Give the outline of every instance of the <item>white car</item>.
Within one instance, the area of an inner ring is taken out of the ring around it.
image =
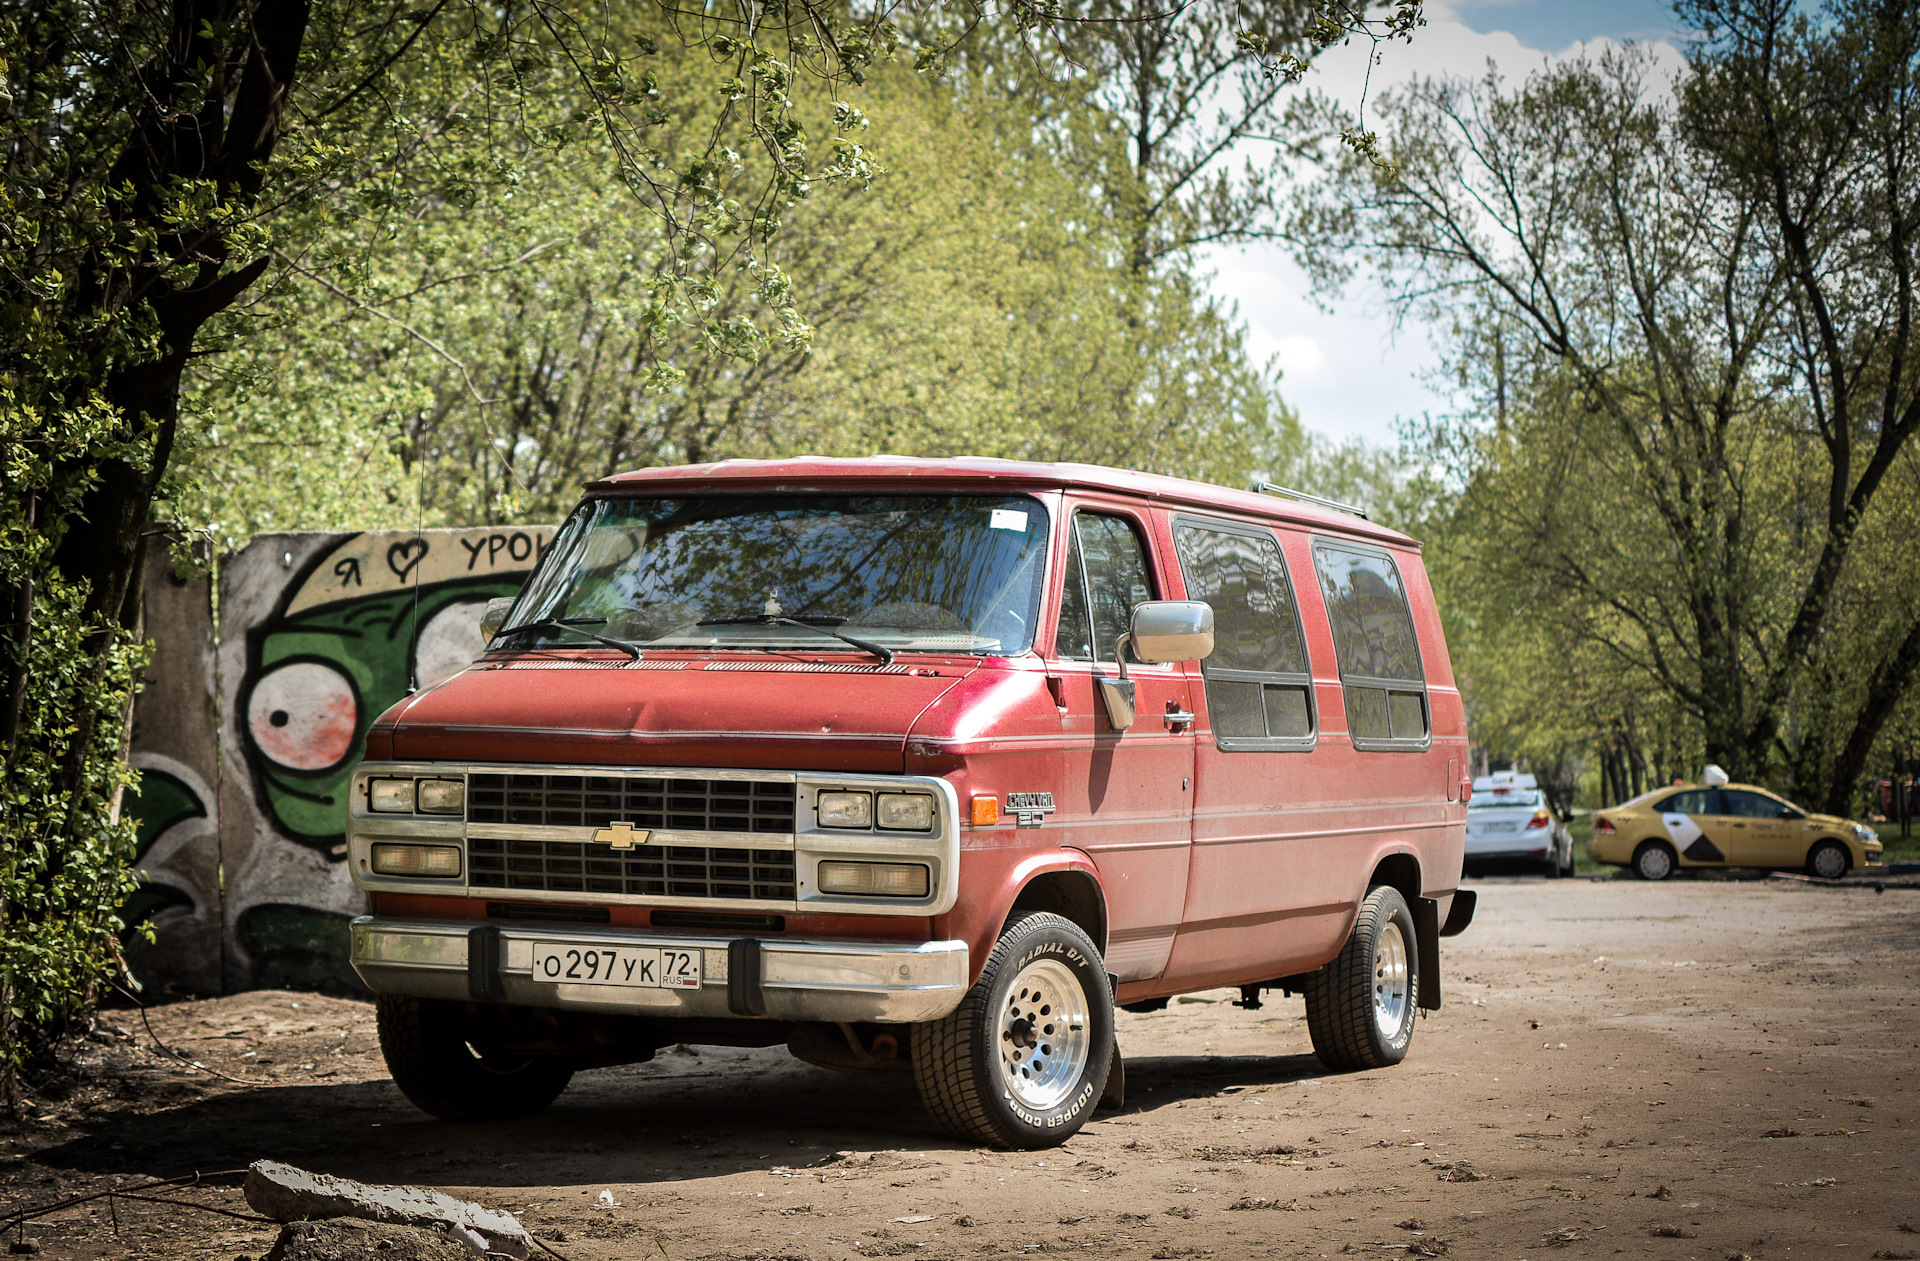
[[[1475,779],[1468,806],[1465,858],[1467,864],[1516,861],[1538,864],[1551,878],[1573,875],[1572,839],[1532,774],[1503,771]]]

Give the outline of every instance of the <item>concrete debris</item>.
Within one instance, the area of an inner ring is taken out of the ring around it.
[[[390,1223],[379,1223],[347,1218],[295,1222],[284,1226],[273,1248],[262,1261],[473,1261],[474,1251],[444,1231]]]
[[[425,1188],[371,1185],[310,1172],[280,1162],[261,1160],[251,1165],[244,1186],[245,1199],[256,1212],[279,1222],[298,1222],[311,1219],[344,1218],[445,1230],[461,1226],[483,1240],[485,1249],[522,1261],[536,1248],[533,1239],[512,1214],[496,1211]],[[439,1236],[466,1258],[473,1252],[447,1235]]]

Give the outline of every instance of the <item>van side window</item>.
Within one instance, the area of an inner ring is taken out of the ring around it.
[[[1273,535],[1262,529],[1176,517],[1174,533],[1189,598],[1208,602],[1215,614],[1215,649],[1202,664],[1209,712],[1216,742],[1224,750],[1310,746],[1314,731],[1311,684],[1303,635],[1284,558]]]
[[[1066,583],[1055,651],[1061,658],[1112,661],[1120,637],[1129,632],[1133,606],[1155,599],[1144,546],[1131,523],[1120,517],[1084,512],[1074,516],[1067,566]]]
[[[1328,611],[1342,682],[1349,730],[1357,748],[1423,748],[1430,734],[1424,674],[1406,593],[1393,559],[1385,553],[1317,542],[1314,551],[1322,592]]]

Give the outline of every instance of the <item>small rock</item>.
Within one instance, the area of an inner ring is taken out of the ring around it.
[[[517,1260],[526,1258],[535,1248],[532,1238],[511,1214],[495,1211],[436,1191],[417,1187],[372,1185],[310,1172],[278,1162],[262,1160],[251,1165],[243,1188],[246,1201],[256,1212],[280,1222],[346,1218],[419,1227],[464,1227],[482,1240],[483,1249],[501,1253]],[[466,1248],[440,1236],[467,1257]]]
[[[9,1253],[15,1255],[28,1255],[39,1254],[42,1250],[42,1246],[39,1240],[34,1238],[27,1238],[13,1240],[9,1245]]]

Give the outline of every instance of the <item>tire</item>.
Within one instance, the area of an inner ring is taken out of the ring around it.
[[[1677,858],[1671,846],[1659,841],[1646,841],[1635,849],[1632,860],[1632,869],[1638,878],[1649,881],[1659,881],[1668,878],[1677,868]]]
[[[1334,960],[1310,976],[1304,997],[1310,1036],[1317,1057],[1331,1071],[1354,1071],[1390,1066],[1404,1059],[1410,1046],[1417,1012],[1418,954],[1412,913],[1402,895],[1393,887],[1377,886],[1368,892],[1348,940]]]
[[[1806,873],[1817,878],[1837,879],[1845,876],[1852,867],[1852,859],[1847,847],[1836,841],[1829,839],[1819,842],[1810,849],[1805,866]]]
[[[977,980],[955,1011],[943,1019],[916,1026],[912,1040],[914,1077],[925,1108],[944,1129],[971,1141],[1018,1149],[1040,1149],[1063,1143],[1091,1118],[1101,1098],[1115,1048],[1112,991],[1098,950],[1077,924],[1051,913],[1026,912],[1009,919]]]
[[[382,1051],[393,1082],[414,1105],[444,1121],[467,1123],[514,1119],[539,1113],[563,1092],[574,1071],[564,1059],[532,1056],[483,1056],[469,1046],[462,1004],[382,994],[376,1001],[377,1024]]]

